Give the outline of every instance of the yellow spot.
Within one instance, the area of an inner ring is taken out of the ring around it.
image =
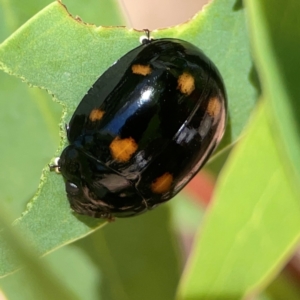
[[[164,193],[170,190],[171,185],[173,181],[173,175],[167,172],[161,176],[155,179],[151,184],[151,189],[153,193],[160,194]]]
[[[150,74],[152,70],[150,66],[149,65],[145,65],[135,64],[136,65],[132,65],[132,72],[135,74],[137,74],[145,76]]]
[[[221,105],[220,100],[216,97],[214,97],[210,99],[207,107],[207,112],[210,116],[214,117],[219,115],[221,110]]]
[[[93,109],[90,113],[89,117],[90,121],[94,122],[97,121],[101,120],[105,112],[97,108]]]
[[[110,149],[112,157],[116,160],[120,162],[125,162],[129,161],[133,154],[137,151],[138,147],[138,146],[134,139],[130,137],[124,139],[120,139],[120,137],[116,137],[111,143],[110,145]]]
[[[195,89],[194,78],[191,74],[187,73],[183,73],[183,74],[179,76],[178,80],[178,84],[177,89],[178,89],[184,94],[190,95],[194,90]]]

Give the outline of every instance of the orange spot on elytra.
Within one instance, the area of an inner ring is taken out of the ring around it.
[[[151,189],[153,193],[161,194],[166,192],[170,190],[171,185],[173,181],[173,175],[167,172],[161,176],[155,179],[151,184]]]
[[[134,139],[130,137],[128,138],[121,139],[120,137],[116,137],[111,143],[109,147],[110,147],[111,154],[114,159],[120,162],[125,162],[129,161],[133,154],[137,151],[138,147],[138,146]]]
[[[207,108],[207,112],[210,116],[214,117],[220,114],[221,108],[221,103],[219,99],[220,98],[214,97],[210,99],[209,100]]]
[[[97,108],[93,109],[90,113],[89,117],[90,121],[94,122],[97,121],[101,120],[105,112]]]
[[[133,64],[131,68],[133,73],[136,74],[142,75],[144,76],[149,75],[152,71],[151,67],[148,65],[135,64],[134,66]]]
[[[192,93],[195,88],[195,86],[194,77],[190,74],[185,72],[179,76],[177,81],[178,83],[177,89],[179,89],[181,93],[189,95]]]

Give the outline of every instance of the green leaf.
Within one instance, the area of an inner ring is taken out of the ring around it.
[[[125,21],[117,0],[104,0],[100,1],[96,0],[87,0],[83,1],[63,0],[64,3],[72,14],[79,17],[86,22],[97,24],[104,26],[114,26],[125,25]],[[31,17],[53,1],[49,0],[29,0],[27,1],[12,0],[8,1],[0,1],[0,22],[2,26],[0,28],[0,41],[7,37]]]
[[[27,85],[14,78],[1,72],[0,77],[1,88],[0,93],[1,100],[0,103],[0,116],[1,122],[0,139],[5,142],[2,144],[0,162],[1,166],[0,179],[0,198],[2,203],[7,205],[13,217],[17,219],[26,207],[26,201],[32,197],[38,185],[41,173],[41,169],[46,165],[58,146],[59,142],[59,129],[58,125],[61,108],[57,103],[52,102],[50,98],[45,92],[38,89],[29,89]]]
[[[46,264],[42,263],[34,257],[32,250],[28,246],[25,240],[16,229],[11,227],[9,222],[8,211],[5,210],[3,205],[1,203],[0,216],[0,226],[2,229],[2,236],[4,237],[5,241],[13,251],[10,253],[12,258],[17,261],[25,267],[23,271],[25,276],[27,287],[31,289],[32,299],[50,299],[48,300],[57,299],[77,299],[71,291],[63,285],[59,279]],[[22,292],[18,285],[17,289],[19,297]]]
[[[66,6],[71,14],[75,16],[79,15],[80,19],[85,22],[103,26],[118,26],[126,24],[124,16],[122,14],[121,8],[119,4],[120,1],[116,0],[104,0],[100,1],[94,0],[77,1],[69,0],[64,0],[63,2]]]
[[[4,141],[1,148],[2,152],[0,159],[1,168],[0,177],[0,196],[1,202],[7,204],[12,215],[15,218],[19,217],[26,207],[26,202],[35,194],[40,177],[42,168],[48,163],[59,143],[59,138],[58,134],[59,128],[58,124],[61,114],[61,106],[51,101],[51,97],[43,90],[29,88],[27,84],[23,83],[18,79],[1,72],[0,77],[0,113],[1,126],[0,133],[1,140]],[[15,30],[27,19],[40,8],[44,6],[43,0],[14,3],[11,1],[1,1],[0,6],[0,40]]]
[[[268,102],[276,120],[278,139],[278,147],[283,147],[290,160],[290,165],[298,180],[300,180],[300,106],[299,96],[300,96],[299,74],[300,66],[300,58],[299,54],[300,44],[300,20],[298,14],[300,10],[300,2],[296,0],[289,0],[285,2],[284,8],[282,8],[279,2],[274,3],[270,0],[262,1],[256,0],[247,2],[249,9],[249,20],[251,23],[251,31],[255,58],[257,63],[257,67],[264,89],[263,91],[269,102]]]
[[[86,92],[104,70],[122,55],[138,45],[138,40],[141,33],[123,28],[105,28],[88,25],[78,20],[73,19],[59,2],[54,2],[30,20],[0,46],[0,67],[7,72],[21,78],[29,84],[48,90],[64,107],[64,116],[61,126],[69,120],[72,113]],[[255,102],[256,89],[249,81],[252,66],[245,31],[243,11],[235,9],[233,0],[222,1],[216,0],[201,13],[188,23],[168,29],[153,33],[154,37],[175,37],[185,39],[197,45],[210,55],[222,73],[228,90],[230,110],[234,112],[230,117],[229,125],[223,146],[227,145],[236,139],[243,127]],[[25,234],[30,232],[28,239],[37,248],[39,253],[43,254],[83,236],[102,225],[104,221],[83,217],[79,217],[71,213],[65,194],[61,176],[49,174],[47,166],[43,173],[40,187],[36,196],[29,204],[24,214],[15,222],[15,226]],[[10,250],[2,246],[0,254],[1,276],[16,268],[14,262],[5,260]],[[63,138],[57,156],[66,143],[64,130]]]
[[[215,196],[215,200],[211,206],[205,220],[201,233],[201,239],[194,249],[187,273],[183,279],[179,293],[179,299],[242,299],[244,295],[252,292],[253,287],[258,287],[271,279],[289,256],[296,245],[299,237],[300,221],[299,189],[295,185],[291,175],[282,163],[283,158],[278,147],[273,135],[274,124],[268,122],[269,112],[265,103],[256,114],[246,135],[233,151],[220,179]]]
[[[101,272],[89,257],[80,249],[76,247],[66,246],[50,254],[40,262],[43,266],[48,265],[55,277],[59,279],[60,284],[65,288],[73,292],[73,298],[79,299],[92,300],[96,299],[98,300],[106,298],[100,298],[99,291],[99,285],[101,282]],[[22,291],[22,300],[44,299],[43,295],[36,295],[36,289],[39,283],[37,280],[32,281],[28,274],[27,267],[21,270],[4,278],[0,279],[0,286],[8,300],[20,300],[20,291]],[[57,296],[50,299],[65,299]],[[31,271],[36,272],[36,269]]]
[[[260,109],[254,116],[244,137],[232,152],[220,178],[214,201],[206,217],[199,241],[194,248],[192,257],[180,286],[178,299],[246,299],[258,293],[274,278],[296,248],[300,235],[300,222],[299,137],[299,104],[300,90],[298,76],[300,65],[299,48],[300,44],[299,21],[298,14],[300,7],[299,1],[286,1],[284,7],[273,1],[246,0],[249,16],[249,24],[253,45],[255,61],[262,86],[263,97]]]
[[[173,230],[170,227],[170,215],[167,204],[153,211],[135,218],[121,219],[98,231],[84,239],[80,240],[75,244],[85,251],[93,260],[94,264],[99,266],[104,275],[101,282],[101,299],[136,300],[143,299],[147,300],[158,299],[174,299],[174,297],[182,266],[181,258]]]
[[[106,299],[130,300],[149,299],[173,299],[181,269],[181,261],[173,232],[170,228],[170,214],[166,205],[152,212],[136,218],[121,219],[79,241],[58,250],[43,258],[42,262],[46,261],[52,268],[61,283],[81,299],[93,300]],[[0,279],[0,285],[9,300],[20,299],[20,290],[22,290],[22,300],[38,299],[33,296],[34,289],[28,281],[26,269]],[[140,284],[142,281],[148,284]]]
[[[19,80],[2,73],[0,75],[0,98],[7,101],[1,101],[1,125],[0,135],[5,144],[2,145],[2,155],[0,159],[2,170],[0,173],[1,182],[0,187],[0,197],[2,202],[6,203],[15,218],[20,216],[21,212],[26,208],[25,202],[30,198],[36,190],[41,173],[42,168],[48,163],[59,143],[58,127],[59,117],[61,114],[61,108],[58,104],[51,101],[49,95],[43,91],[30,88]],[[0,18],[0,37],[13,30],[30,15],[39,8],[44,5],[42,0],[29,2],[19,3],[13,6],[11,2],[4,2],[0,4],[0,14],[3,13],[3,18]],[[105,9],[101,9],[108,16],[113,16],[106,5]],[[79,5],[72,5],[73,11],[79,10],[80,5],[85,7],[82,3]],[[84,15],[88,15],[87,10]],[[112,18],[117,22],[116,18]]]

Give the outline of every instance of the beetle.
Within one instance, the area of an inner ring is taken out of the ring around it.
[[[77,213],[99,218],[111,220],[115,217],[128,217],[147,211],[172,198],[194,177],[207,160],[219,143],[224,133],[227,116],[227,96],[222,78],[216,66],[200,49],[186,41],[171,38],[153,39],[148,38],[139,46],[123,56],[99,77],[80,102],[67,127],[67,137],[70,144],[63,150],[55,166],[64,177],[66,193],[72,209]]]

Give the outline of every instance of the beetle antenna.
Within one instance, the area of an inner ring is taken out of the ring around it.
[[[150,40],[150,30],[148,29],[144,29],[145,34],[148,40]]]
[[[150,35],[150,30],[148,29],[143,29],[143,30],[145,34],[144,36],[141,36],[140,41],[141,44],[147,44],[151,42],[152,40],[153,42],[153,40]]]
[[[60,158],[58,157],[56,157],[53,164],[48,164],[48,165],[50,172],[55,171],[56,173],[60,173],[60,168],[58,164],[58,162]]]

